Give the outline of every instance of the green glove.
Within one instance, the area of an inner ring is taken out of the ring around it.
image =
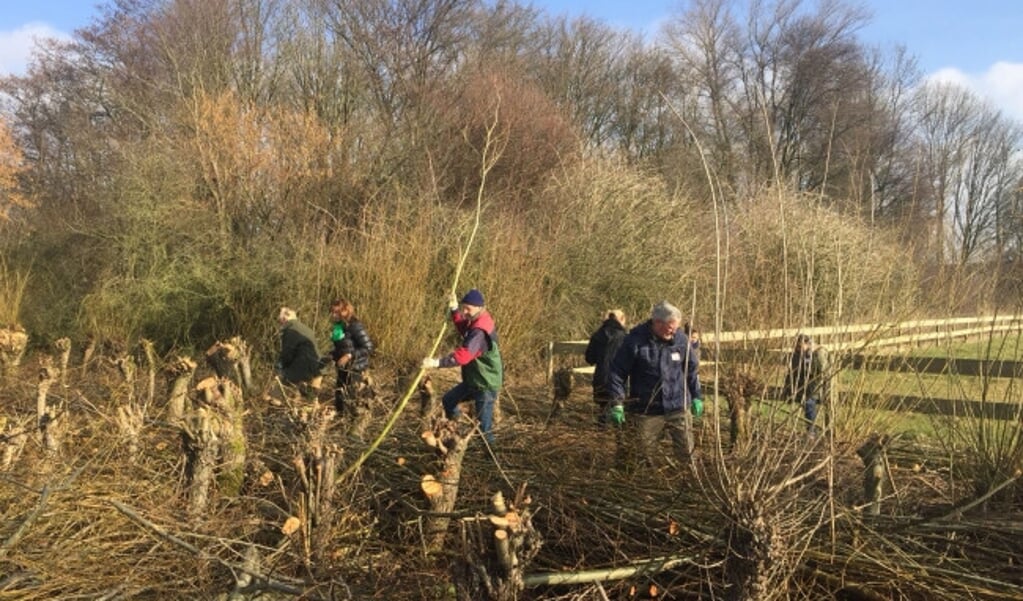
[[[704,411],[704,407],[702,399],[697,397],[692,399],[691,406],[691,412],[693,416],[698,418],[702,416]]]
[[[624,424],[625,418],[624,408],[621,404],[611,405],[609,412],[608,419],[610,423],[616,426],[620,426]]]

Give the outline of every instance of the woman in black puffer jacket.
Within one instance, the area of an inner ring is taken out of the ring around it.
[[[344,416],[347,401],[353,400],[363,381],[365,372],[369,366],[369,359],[374,351],[374,345],[361,321],[356,317],[354,304],[345,299],[338,299],[331,303],[330,312],[334,327],[332,334],[333,347],[331,356],[336,368],[335,407],[339,416]]]

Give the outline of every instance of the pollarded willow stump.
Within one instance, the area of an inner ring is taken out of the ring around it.
[[[741,491],[729,506],[728,547],[724,570],[729,585],[725,596],[727,601],[769,601],[786,597],[787,590],[784,584],[791,575],[784,562],[789,545],[778,521],[779,515],[765,506],[764,499]]]
[[[20,456],[29,437],[31,419],[26,422],[20,422],[0,415],[0,472],[9,471]]]
[[[425,443],[436,451],[441,461],[441,469],[437,475],[427,474],[421,478],[421,488],[430,506],[431,515],[426,518],[424,530],[427,548],[434,551],[440,549],[443,545],[450,522],[449,514],[454,510],[457,499],[465,452],[476,430],[463,428],[455,421],[441,418],[435,421],[433,428],[424,432],[421,437]]]
[[[753,402],[757,399],[762,397],[766,388],[762,381],[746,371],[731,370],[721,378],[722,392],[728,403],[730,422],[730,442],[734,448],[741,448],[749,441],[749,412]]]
[[[54,341],[54,349],[59,353],[60,376],[60,383],[62,387],[67,387],[67,376],[70,360],[70,355],[72,347],[70,338],[63,337]]]
[[[376,398],[376,389],[374,380],[368,372],[364,372],[361,376],[351,392],[351,403],[353,414],[352,424],[349,434],[358,440],[363,440],[373,416],[372,405]]]
[[[891,477],[886,456],[886,448],[891,439],[887,436],[875,433],[855,451],[865,465],[863,484],[864,490],[864,499],[868,506],[868,512],[872,515],[880,515],[885,483],[890,481]]]
[[[145,408],[137,401],[135,392],[136,388],[137,368],[134,358],[129,355],[122,355],[114,361],[123,380],[122,385],[123,395],[119,398],[114,421],[118,428],[121,438],[126,444],[129,459],[132,463],[137,459],[139,452],[139,443],[145,419]]]
[[[225,342],[217,340],[206,352],[206,363],[219,377],[232,379],[240,386],[243,391],[249,392],[253,391],[251,369],[251,353],[249,345],[238,335]]]
[[[158,370],[158,359],[154,344],[153,342],[147,339],[143,339],[142,342],[143,349],[147,364],[147,388],[146,405],[147,407],[153,403],[155,399],[156,383],[156,378]]]
[[[208,512],[220,451],[221,440],[218,433],[220,429],[218,422],[220,418],[201,406],[181,423],[181,433],[186,461],[187,499],[187,514],[191,520],[197,521]]]
[[[228,379],[209,377],[199,382],[196,387],[197,394],[196,405],[205,408],[218,417],[216,421],[220,443],[220,463],[217,476],[219,490],[224,494],[230,496],[237,495],[241,490],[244,480],[247,445],[244,428],[244,409],[242,392],[234,382]]]
[[[28,336],[24,329],[18,325],[14,325],[6,328],[0,328],[0,369],[4,375],[10,375],[14,373],[21,362],[27,347],[28,340]]]
[[[480,519],[461,521],[460,552],[452,567],[452,574],[456,592],[456,598],[460,601],[515,601],[524,588],[524,572],[542,546],[542,539],[533,527],[529,507],[530,500],[521,487],[514,504],[507,504],[500,490],[492,496],[489,514]]]
[[[439,412],[438,404],[436,400],[434,387],[432,379],[430,375],[424,375],[419,382],[417,389],[420,403],[419,410],[419,417],[422,431],[426,431],[430,429],[433,420]]]
[[[192,410],[188,397],[191,380],[197,367],[196,363],[190,357],[178,357],[165,367],[165,372],[169,380],[168,419],[171,423],[180,423],[186,414]]]
[[[332,405],[315,402],[310,405],[301,405],[292,410],[290,417],[295,439],[293,443],[294,453],[292,463],[296,470],[300,487],[295,511],[303,522],[300,530],[309,543],[303,546],[307,553],[306,564],[317,564],[328,553],[331,537],[331,526],[337,513],[334,504],[336,488],[337,467],[342,455],[342,449],[329,440],[330,427],[336,419],[336,413]]]
[[[48,393],[51,388],[59,379],[59,371],[52,366],[52,357],[42,357],[37,392],[37,423],[44,449],[52,455],[59,455],[63,436],[66,429],[66,418],[63,403],[58,400],[50,398]]]

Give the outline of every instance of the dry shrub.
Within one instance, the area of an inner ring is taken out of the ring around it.
[[[550,320],[554,331],[578,336],[584,334],[603,310],[615,306],[626,307],[630,321],[644,319],[653,303],[668,298],[687,312],[697,274],[706,267],[707,260],[699,254],[700,236],[688,215],[696,208],[685,199],[671,194],[658,178],[622,165],[594,160],[579,163],[550,184],[543,196],[547,212],[536,234],[538,242],[552,247],[552,263],[549,267]]]
[[[436,164],[430,164],[431,173],[442,173],[438,185],[453,199],[474,198],[482,180],[481,158],[485,148],[497,159],[487,175],[486,188],[488,198],[499,198],[501,203],[524,209],[537,200],[536,192],[542,189],[550,174],[563,165],[573,162],[579,156],[579,141],[569,121],[541,90],[513,69],[488,66],[471,73],[432,101],[439,115],[439,132],[431,147],[431,156],[436,157]]]
[[[855,218],[839,214],[820,205],[815,197],[774,190],[750,201],[731,217],[729,226],[732,231],[729,258],[727,321],[737,328],[784,324],[821,325],[873,320],[911,314],[919,276],[895,238]]]
[[[9,266],[7,261],[4,257],[0,257],[0,327],[19,323],[19,315],[25,300],[25,292],[28,284],[29,276],[27,272],[19,271]]]

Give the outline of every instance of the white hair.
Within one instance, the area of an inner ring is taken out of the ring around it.
[[[651,313],[651,318],[655,320],[665,322],[675,320],[673,321],[682,322],[682,315],[679,309],[665,300],[653,306]]]
[[[282,307],[279,312],[278,316],[278,320],[283,323],[293,320],[297,318],[297,313],[292,309],[288,307]]]

